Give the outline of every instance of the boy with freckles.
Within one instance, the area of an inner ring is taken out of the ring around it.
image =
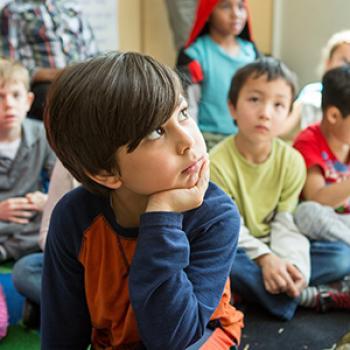
[[[298,306],[312,307],[322,311],[345,306],[340,303],[325,307],[328,296],[323,293],[323,285],[336,279],[338,272],[336,266],[325,266],[329,260],[337,257],[338,252],[330,249],[327,242],[321,245],[316,241],[310,242],[296,227],[293,217],[305,180],[306,171],[304,161],[299,153],[281,140],[277,138],[290,114],[296,90],[295,75],[281,62],[273,58],[261,58],[237,71],[233,78],[229,93],[229,108],[238,127],[237,135],[226,139],[214,148],[211,153],[211,178],[218,185],[236,202],[242,217],[242,221],[237,254],[231,273],[233,284],[233,290],[249,302],[259,303],[270,313],[282,319],[288,320],[292,318]],[[308,285],[317,285],[317,292],[310,301],[310,289],[315,290]]]
[[[94,349],[234,349],[240,338],[242,315],[231,306],[228,278],[235,254],[239,228],[239,218],[234,202],[216,186],[209,182],[209,167],[204,140],[195,123],[189,116],[178,78],[173,71],[149,57],[134,53],[111,53],[65,69],[54,83],[50,93],[45,123],[50,143],[63,164],[83,186],[72,191],[61,199],[52,213],[44,259],[42,302],[42,349],[85,349],[90,343]]]

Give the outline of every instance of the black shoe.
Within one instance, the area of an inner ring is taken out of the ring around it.
[[[40,306],[34,302],[28,299],[25,299],[23,311],[23,315],[22,320],[24,326],[29,328],[38,329],[40,325]]]

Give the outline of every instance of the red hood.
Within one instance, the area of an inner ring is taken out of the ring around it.
[[[188,39],[185,45],[186,48],[194,42],[198,36],[202,35],[208,32],[208,27],[206,26],[208,19],[214,8],[217,4],[219,0],[199,0],[198,2],[196,14],[192,30]],[[251,25],[251,19],[248,4],[248,0],[244,0],[245,5],[247,9],[247,21],[245,26],[239,36],[240,37],[249,41],[253,42],[252,36]]]

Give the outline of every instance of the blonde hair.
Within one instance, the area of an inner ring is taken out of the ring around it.
[[[18,83],[23,83],[27,91],[29,91],[30,82],[30,78],[28,70],[20,63],[15,61],[8,60],[3,58],[0,58],[0,84],[12,83],[14,82]]]
[[[350,45],[350,30],[345,30],[336,33],[332,35],[325,46],[322,50],[322,59],[318,70],[321,77],[324,73],[326,69],[326,65],[328,60],[331,59],[334,53],[338,48],[341,45],[345,43]]]

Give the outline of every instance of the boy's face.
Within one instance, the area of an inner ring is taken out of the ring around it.
[[[230,110],[238,126],[238,133],[242,136],[254,143],[270,141],[282,131],[283,124],[290,112],[290,108],[292,99],[292,91],[290,86],[283,79],[279,79],[268,81],[266,76],[260,76],[258,79],[248,78],[241,90],[239,94],[236,106],[229,104]]]
[[[333,53],[329,60],[327,61],[326,65],[326,69],[327,71],[332,69],[335,68],[346,65],[346,64],[350,64],[350,43],[344,43],[340,45],[339,45]]]
[[[247,18],[247,12],[243,0],[219,0],[210,17],[210,28],[214,30],[224,36],[231,35],[237,36],[241,33],[245,25]]]
[[[23,83],[19,82],[8,82],[0,85],[0,131],[10,131],[14,129],[20,129],[22,122],[30,108],[31,104],[33,100],[33,94],[27,91]]]
[[[206,148],[204,140],[194,120],[188,115],[187,108],[187,103],[183,97],[180,97],[180,103],[170,118],[165,123],[145,137],[134,151],[128,154],[126,146],[121,147],[117,153],[117,160],[120,173],[121,185],[131,193],[142,195],[150,195],[161,191],[178,188],[192,188],[197,182],[198,178],[206,153]]]

